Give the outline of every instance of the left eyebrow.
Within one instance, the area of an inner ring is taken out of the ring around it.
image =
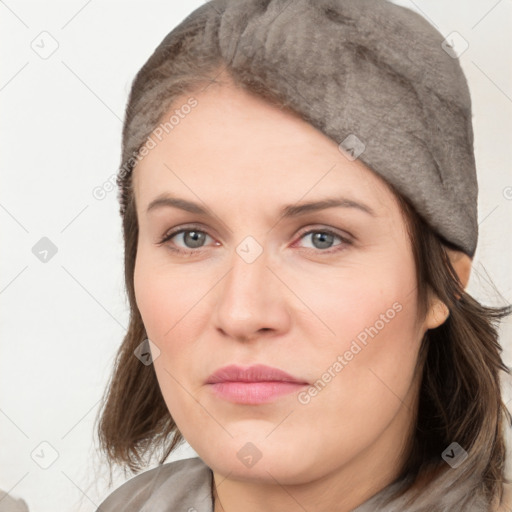
[[[365,204],[346,198],[341,197],[339,198],[330,198],[318,201],[304,203],[284,206],[281,210],[281,217],[288,218],[295,217],[312,212],[335,207],[350,208],[357,209],[372,216],[376,216],[375,211]],[[158,208],[165,207],[174,207],[192,213],[200,215],[209,216],[209,212],[197,203],[180,198],[168,196],[164,194],[158,197],[151,202],[147,208],[146,213]]]
[[[324,200],[285,206],[281,211],[281,216],[286,218],[299,216],[311,212],[335,207],[352,208],[358,209],[372,216],[376,216],[375,211],[368,206],[362,203],[346,198],[341,197],[339,198],[329,198]]]

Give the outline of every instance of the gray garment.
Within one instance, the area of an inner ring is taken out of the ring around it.
[[[27,504],[23,499],[14,497],[5,491],[0,490],[0,512],[29,512]]]
[[[185,512],[213,512],[212,494],[213,472],[201,459],[196,457],[167,463],[137,475],[122,485],[111,494],[101,503],[96,512],[172,512],[176,511]]]
[[[213,472],[201,459],[196,457],[167,463],[138,475],[122,485],[103,501],[96,512],[213,512],[212,490],[213,478]],[[469,506],[462,509],[456,508],[464,496],[464,490],[456,487],[454,491],[439,493],[439,498],[435,511],[425,502],[419,502],[412,507],[403,508],[405,497],[394,502],[385,508],[380,506],[381,500],[395,487],[390,485],[351,512],[452,512],[460,510],[467,512],[489,512],[489,505],[482,501],[472,502]],[[428,502],[432,503],[430,494]]]

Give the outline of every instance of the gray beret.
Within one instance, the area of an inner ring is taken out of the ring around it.
[[[172,59],[179,40],[194,30],[193,42],[206,58],[219,54],[228,72],[241,82],[270,91],[284,104],[337,143],[342,153],[349,159],[357,158],[405,196],[444,242],[474,257],[478,234],[477,211],[478,189],[474,156],[471,100],[467,82],[455,53],[443,42],[445,38],[424,18],[415,12],[383,0],[213,0],[199,7],[167,35],[137,76],[132,87],[132,111],[127,111],[123,136],[123,162],[142,145],[162,114],[164,87],[158,81],[173,80],[164,73],[150,75],[150,68],[162,67],[165,57]],[[152,76],[153,84],[147,84],[148,76]]]

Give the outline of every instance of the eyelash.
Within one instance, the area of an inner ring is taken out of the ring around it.
[[[305,236],[314,233],[322,233],[335,236],[343,242],[337,245],[333,248],[324,250],[311,248],[306,248],[306,250],[310,250],[328,255],[342,251],[348,246],[352,244],[352,241],[327,228],[320,229],[312,229],[301,234],[299,240]],[[175,236],[183,232],[193,231],[205,234],[209,236],[208,233],[203,230],[198,226],[192,225],[188,226],[185,226],[165,234],[163,238],[156,245],[161,245],[171,240]],[[186,250],[181,248],[173,247],[169,246],[169,249],[176,253],[186,255],[201,254],[204,250],[204,248]]]

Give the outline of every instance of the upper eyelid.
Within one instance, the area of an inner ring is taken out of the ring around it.
[[[161,238],[163,239],[175,236],[184,232],[191,231],[197,231],[203,233],[212,238],[214,238],[208,231],[208,230],[203,228],[199,225],[195,226],[196,225],[184,225],[184,226],[173,228],[168,230]]]

